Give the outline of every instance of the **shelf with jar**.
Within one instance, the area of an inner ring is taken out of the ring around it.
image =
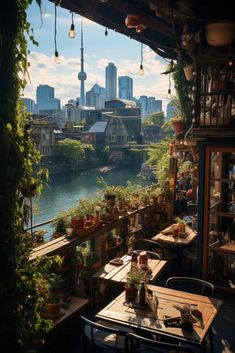
[[[234,98],[235,84],[235,70],[233,65],[229,66],[227,60],[226,62],[199,64],[198,69],[199,84],[198,86],[196,110],[196,125],[202,127],[207,127],[211,126],[226,127],[235,124],[235,102]]]

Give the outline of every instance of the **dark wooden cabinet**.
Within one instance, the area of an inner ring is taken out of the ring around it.
[[[235,289],[235,147],[211,147],[207,146],[205,149],[205,183],[204,212],[203,235],[203,277],[220,287],[232,289]]]

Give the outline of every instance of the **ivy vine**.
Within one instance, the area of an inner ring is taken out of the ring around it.
[[[9,353],[14,352],[20,353],[35,352],[42,342],[43,336],[50,326],[48,322],[40,318],[38,305],[39,299],[36,289],[36,273],[33,265],[28,260],[32,244],[31,235],[23,231],[24,217],[22,210],[22,187],[36,180],[41,183],[40,179],[35,178],[33,171],[33,165],[39,162],[40,157],[29,135],[27,127],[27,114],[22,108],[20,96],[26,84],[28,66],[26,33],[34,41],[28,21],[26,11],[33,0],[13,0],[4,3],[0,13],[0,99],[0,153],[1,157],[0,164],[0,208],[1,220],[0,243],[0,316],[1,346],[4,351]]]

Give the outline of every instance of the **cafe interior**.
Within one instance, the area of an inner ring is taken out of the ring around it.
[[[235,288],[235,102],[235,21],[232,1],[215,2],[204,0],[62,0],[54,4],[100,24],[108,31],[113,30],[149,47],[158,55],[170,62],[166,74],[172,74],[175,63],[180,62],[190,87],[188,93],[192,104],[192,110],[185,123],[186,128],[181,139],[176,139],[169,146],[169,198],[162,200],[159,196],[143,206],[137,206],[105,218],[102,224],[96,208],[96,223],[91,223],[87,229],[80,231],[77,225],[71,226],[65,234],[33,249],[30,255],[30,262],[36,261],[37,257],[60,255],[66,262],[76,249],[77,263],[72,273],[75,290],[71,293],[61,293],[62,305],[57,313],[44,313],[44,317],[52,322],[52,328],[45,338],[42,350],[46,352],[173,352],[235,352],[234,330],[235,326],[234,292]],[[96,256],[98,261],[91,265],[83,261],[85,256],[84,243]],[[184,160],[192,161],[193,169],[188,173],[179,173],[179,167]],[[71,273],[70,266],[59,267],[64,284]],[[109,207],[117,209],[117,201],[110,197],[105,199]],[[182,207],[182,199],[187,203],[187,213]],[[110,241],[114,232],[116,236],[115,242]],[[71,237],[71,228],[76,230]]]

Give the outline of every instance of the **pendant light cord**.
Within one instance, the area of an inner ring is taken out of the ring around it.
[[[57,38],[56,40],[57,34],[57,6],[55,2],[55,8],[54,6],[55,12],[55,16],[54,31],[54,38],[55,52],[57,52]]]

